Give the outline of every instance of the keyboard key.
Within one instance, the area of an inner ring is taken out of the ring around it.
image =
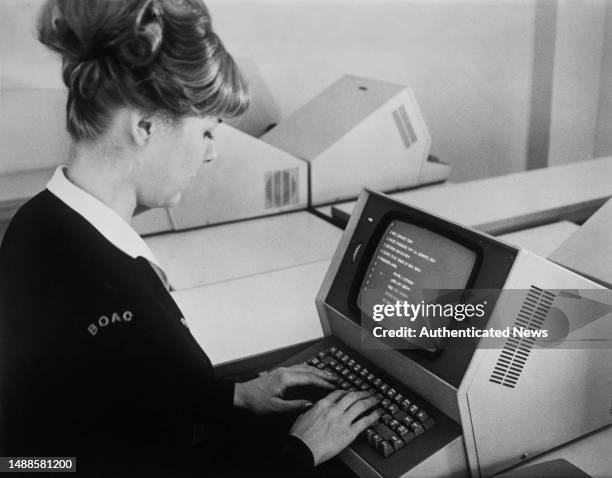
[[[337,361],[332,359],[329,363],[328,365],[331,367],[334,367],[339,364],[338,363]]]
[[[338,351],[337,346],[336,348],[335,346],[330,348],[329,353],[333,355],[334,354]]]
[[[414,417],[419,412],[419,408],[417,405],[413,404],[408,410],[408,413]]]
[[[395,430],[395,431],[399,437],[403,440],[409,433],[410,435],[410,430],[404,425],[399,425]]]
[[[400,404],[401,409],[405,411],[406,412],[408,412],[409,409],[412,404],[410,400],[406,399],[404,399]]]
[[[353,367],[353,371],[356,373],[360,373],[362,369],[361,365],[359,364],[355,364]]]
[[[392,445],[388,442],[384,440],[379,443],[377,447],[377,451],[383,456],[385,457],[385,458],[390,456],[394,451],[394,449]]]
[[[389,423],[393,418],[390,414],[386,413],[384,414],[383,414],[380,420],[382,422],[385,424]]]
[[[336,359],[340,359],[344,354],[341,350],[337,349],[335,353],[333,354]]]
[[[386,394],[389,399],[393,400],[397,392],[394,388],[389,388],[391,389],[387,390]]]
[[[359,387],[359,390],[362,391],[366,391],[370,390],[370,386],[366,383],[362,383]]]
[[[328,355],[322,359],[322,362],[326,364],[331,366],[332,362],[334,363],[338,363],[330,356]]]
[[[370,446],[371,446],[376,449],[377,448],[379,443],[383,441],[383,437],[376,433],[374,435],[370,437],[369,442]]]
[[[422,423],[423,427],[427,430],[431,429],[435,425],[435,421],[432,419],[430,419]]]
[[[366,380],[369,374],[368,375],[367,369],[363,369],[363,368],[359,371],[359,375],[362,379]]]
[[[351,386],[350,382],[345,381],[340,384],[340,387],[345,390],[348,390]]]
[[[387,390],[390,388],[389,385],[383,382],[379,387],[378,387],[380,391],[384,394],[386,394]]]
[[[357,387],[359,387],[363,384],[363,380],[359,378],[357,378],[353,380],[353,384]]]
[[[340,362],[346,365],[349,360],[349,356],[348,355],[344,355],[340,358]]]
[[[350,359],[349,361],[348,359],[346,366],[352,369],[353,369],[356,363],[354,359]]]
[[[390,441],[391,444],[396,451],[403,447],[406,444],[398,437],[392,437]]]
[[[372,427],[376,433],[380,435],[383,439],[389,441],[393,437],[397,436],[389,427],[381,423],[378,423]]]
[[[347,377],[347,380],[352,381],[354,381],[355,380],[357,376],[353,373],[349,373]]]
[[[395,419],[401,422],[405,419],[404,418],[408,417],[410,415],[407,415],[405,411],[400,410],[392,414],[394,418]]]
[[[310,365],[315,366],[321,361],[317,358],[313,358],[309,360],[306,362]]]
[[[393,400],[398,406],[404,399],[404,397],[400,394],[398,393],[393,399]]]
[[[327,354],[327,352],[326,351],[322,351],[318,353],[317,356],[319,359],[323,359]]]
[[[391,404],[390,400],[389,400],[385,398],[385,399],[382,400],[381,404],[383,408],[388,409],[388,408]]]
[[[362,431],[362,436],[368,444],[369,443],[370,443],[371,438],[376,434],[374,430],[371,428],[367,428],[363,433]]]
[[[416,438],[416,435],[410,431],[410,432],[402,437],[402,440],[407,444],[409,443]]]
[[[410,425],[411,431],[416,435],[414,436],[418,436],[424,433],[426,431],[425,430],[422,425],[418,422],[414,422]]]
[[[382,384],[382,380],[378,378],[375,378],[372,383],[375,387],[379,388]]]
[[[400,422],[394,419],[387,424],[388,427],[394,431],[396,430],[396,428],[400,426]]]
[[[373,375],[374,374],[369,373],[368,375],[367,373],[366,380],[371,383],[377,378]],[[362,373],[366,370],[364,369],[363,371],[362,369]],[[377,385],[373,384],[374,385],[376,386]]]
[[[415,423],[413,418],[411,416],[407,416],[400,421],[405,425],[409,427],[411,427],[412,424]]]
[[[326,368],[326,364],[322,362],[319,362],[316,366],[317,368],[321,370]]]
[[[350,379],[350,370],[348,369],[343,369],[340,373],[340,375],[344,378]]]
[[[429,417],[425,411],[421,410],[416,414],[416,418],[422,423],[430,419],[429,418]]]
[[[344,368],[342,365],[338,364],[332,368],[336,371],[336,373],[340,374]]]
[[[394,404],[392,403],[387,407],[386,408],[388,412],[389,413],[393,415],[399,411],[399,408]]]

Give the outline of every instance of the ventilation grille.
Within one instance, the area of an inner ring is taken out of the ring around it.
[[[410,121],[404,105],[401,105],[397,110],[393,111],[392,115],[397,127],[403,142],[406,148],[408,148],[417,141],[417,138],[413,127]]]
[[[517,337],[511,336],[506,341],[489,380],[494,383],[512,388],[516,386],[520,376],[536,340],[536,337]],[[555,294],[532,285],[512,326],[532,330],[540,330],[555,298]]]
[[[276,208],[290,205],[297,204],[299,199],[299,168],[292,168],[283,170],[271,171],[265,172],[265,209]]]

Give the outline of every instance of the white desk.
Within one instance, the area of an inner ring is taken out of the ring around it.
[[[452,185],[435,189],[426,188],[390,195],[398,200],[462,224],[476,228],[492,234],[498,234],[562,219],[586,219],[612,195],[612,156],[559,166],[523,172]],[[333,206],[333,214],[342,219],[348,219],[355,203],[351,202]]]
[[[308,212],[302,211],[189,231],[167,234],[146,238],[146,241],[161,264],[175,289],[180,290],[295,266],[329,259],[333,256],[342,233],[340,229]]]
[[[329,264],[328,259],[313,263],[241,278],[197,288],[174,292],[173,297],[183,312],[194,337],[206,352],[215,366],[254,356],[307,341],[321,338],[323,334],[314,301]]]
[[[498,236],[499,238],[543,257],[547,257],[570,237],[573,233],[579,229],[579,226],[569,221],[561,221],[559,222],[545,225]]]

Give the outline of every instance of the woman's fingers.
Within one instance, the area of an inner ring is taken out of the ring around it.
[[[312,407],[313,403],[307,400],[303,400],[299,399],[295,400],[286,400],[279,398],[274,397],[271,401],[273,407],[276,412],[280,412],[303,411]]]
[[[284,371],[281,376],[282,386],[283,389],[300,385],[315,385],[323,388],[332,390],[337,387],[332,382],[333,379],[320,370],[306,371],[293,370],[289,368]]]
[[[376,406],[379,402],[378,398],[370,396],[370,397],[359,400],[353,403],[353,404],[345,413],[347,418],[351,423],[357,418],[364,413],[370,409]]]
[[[314,374],[326,380],[335,382],[339,380],[339,377],[335,374],[331,372],[325,370],[321,370],[315,367],[305,364],[300,364],[288,368],[287,370],[290,370],[298,372],[310,374]]]
[[[352,431],[356,436],[363,431],[377,422],[381,417],[383,413],[379,410],[374,410],[373,412],[365,416],[354,422],[351,426]]]
[[[351,407],[356,402],[363,399],[368,398],[373,395],[371,392],[350,392],[338,402],[338,408],[341,413],[343,413]]]

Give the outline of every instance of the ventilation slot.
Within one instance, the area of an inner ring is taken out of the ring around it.
[[[393,111],[392,115],[397,127],[403,142],[406,148],[408,148],[417,141],[417,138],[413,127],[409,119],[408,115],[404,106],[402,104],[397,110]]]
[[[515,388],[535,342],[536,337],[509,337],[505,343],[490,378],[490,382],[509,387]],[[532,330],[540,330],[556,296],[551,292],[532,286],[529,291],[514,322],[514,327]]]
[[[269,171],[265,173],[265,209],[276,208],[290,205],[297,204],[299,199],[298,185],[299,169],[297,168],[274,171]]]

